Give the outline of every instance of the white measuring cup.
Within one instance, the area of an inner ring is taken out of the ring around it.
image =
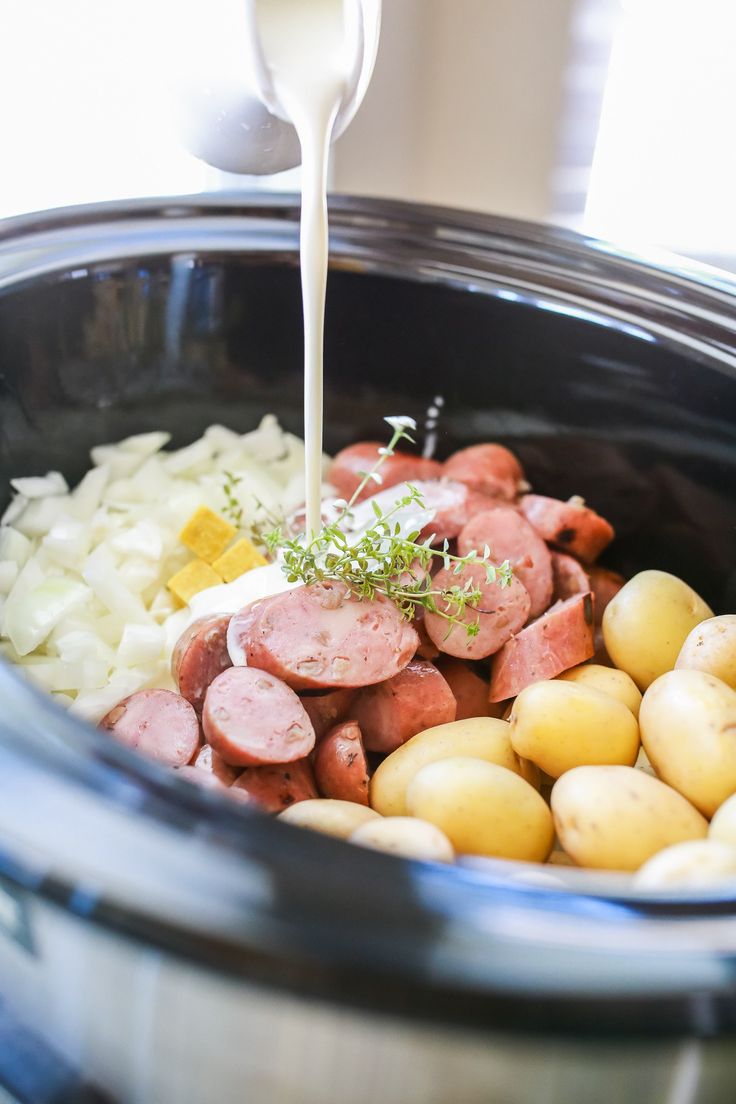
[[[186,149],[209,164],[223,171],[245,174],[273,174],[300,164],[300,147],[296,132],[278,98],[259,32],[258,8],[272,0],[208,0],[204,19],[201,6],[181,22],[179,28],[182,49],[178,59],[175,98],[180,133]],[[344,47],[348,61],[345,92],[332,133],[333,141],[345,130],[360,105],[371,78],[377,52],[380,28],[381,0],[343,0]],[[306,6],[313,0],[301,0]]]

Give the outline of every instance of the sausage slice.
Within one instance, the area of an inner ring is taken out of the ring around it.
[[[577,594],[591,592],[591,578],[578,560],[564,553],[553,552],[551,556],[553,579],[553,596],[556,601],[563,601]]]
[[[586,563],[592,563],[615,537],[615,531],[609,522],[583,503],[582,499],[573,498],[566,502],[543,496],[528,494],[521,499],[520,507],[527,519],[543,539],[562,551],[571,554]]]
[[[198,747],[200,740],[199,722],[193,706],[177,693],[163,689],[148,689],[136,692],[113,708],[100,722],[100,727],[109,732],[123,744],[165,765],[178,768],[188,764]]]
[[[181,695],[194,706],[197,713],[201,715],[207,688],[217,675],[232,665],[227,647],[227,630],[231,619],[229,614],[201,618],[192,623],[179,638],[172,655],[172,675]]]
[[[551,603],[553,588],[552,559],[546,544],[533,528],[517,510],[509,506],[498,506],[492,509],[475,515],[462,530],[458,538],[458,554],[463,557],[473,550],[482,552],[485,546],[489,547],[492,560],[499,563],[508,560],[515,574],[528,592],[531,601],[530,616],[536,617],[546,610]]]
[[[241,655],[247,664],[269,672],[295,690],[361,687],[386,680],[403,669],[415,653],[419,642],[416,632],[391,601],[379,595],[373,599],[359,600],[340,582],[330,580],[293,589],[247,608],[233,617],[228,636],[231,657],[237,664]]]
[[[288,686],[270,674],[254,667],[232,667],[219,675],[207,690],[202,719],[206,739],[228,765],[245,766],[254,764],[289,763],[306,756],[314,747],[315,735],[311,722],[298,697]]]
[[[204,744],[196,754],[192,762],[192,768],[203,774],[209,774],[224,786],[229,786],[238,778],[238,770],[226,763],[218,753],[208,744]]]
[[[318,797],[311,766],[306,758],[286,764],[267,765],[246,767],[228,791],[228,795],[249,804],[255,804],[268,813],[280,813],[286,808],[301,801],[313,799]]]
[[[366,748],[371,751],[389,753],[426,728],[453,721],[456,714],[456,702],[448,684],[434,665],[426,660],[415,659],[399,674],[384,682],[361,691],[350,710],[360,727]]]
[[[503,646],[493,659],[490,689],[490,701],[495,702],[514,697],[533,682],[553,678],[565,670],[591,658],[595,651],[592,594],[586,593],[571,598],[554,606],[544,615],[526,627]]]
[[[590,569],[590,588],[593,592],[595,621],[597,625],[601,624],[604,611],[610,602],[626,583],[624,577],[616,572],[596,566]]]
[[[496,499],[513,502],[519,493],[527,488],[522,467],[513,453],[505,447],[495,443],[487,443],[468,447],[453,453],[444,464],[443,474],[449,479],[458,480],[465,483],[472,489]]]
[[[302,693],[300,699],[313,725],[317,742],[321,741],[332,727],[345,718],[357,691],[350,689],[339,689],[334,691]]]
[[[379,450],[386,446],[378,442],[360,442],[349,446],[337,453],[328,472],[327,480],[345,500],[349,500],[363,479],[363,474],[374,466],[379,458]],[[442,464],[437,461],[397,451],[393,455],[386,458],[380,466],[381,484],[369,481],[357,501],[361,501],[375,493],[377,487],[386,488],[408,481],[438,479],[442,473]]]
[[[480,590],[482,596],[477,609],[468,608],[463,619],[463,624],[451,626],[440,613],[426,612],[424,622],[428,635],[442,652],[464,659],[482,659],[499,650],[510,637],[522,627],[528,618],[531,604],[529,593],[517,577],[513,576],[509,586],[503,587],[497,582],[488,583],[485,568],[480,564],[465,565],[457,575],[452,567],[441,569],[434,577],[435,589],[446,590],[455,586],[463,586],[469,580]],[[439,609],[452,615],[457,611],[457,605],[438,598],[436,602]],[[477,635],[468,635],[464,625],[477,626]]]
[[[469,662],[450,656],[442,656],[436,665],[448,684],[457,702],[456,720],[464,720],[469,718],[491,716],[500,716],[500,711],[489,702],[489,680],[479,675]]]
[[[360,727],[356,721],[350,720],[332,728],[316,749],[313,760],[314,773],[319,791],[326,798],[348,801],[369,806],[369,772]]]

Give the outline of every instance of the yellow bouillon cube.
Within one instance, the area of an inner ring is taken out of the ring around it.
[[[203,561],[212,564],[222,553],[237,531],[232,524],[208,508],[203,506],[196,510],[179,534],[179,541]]]
[[[212,564],[213,568],[226,582],[231,582],[253,568],[264,565],[268,562],[248,538],[242,538]]]
[[[222,583],[222,579],[212,567],[201,559],[191,561],[168,580],[167,587],[183,604],[188,603],[193,596],[205,589]]]

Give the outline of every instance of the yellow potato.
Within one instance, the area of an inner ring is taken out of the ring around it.
[[[662,782],[634,768],[621,766],[583,766],[569,771],[558,780],[553,789],[551,799],[555,827],[561,846],[578,866],[625,871],[636,871],[651,856],[666,847],[685,840],[705,838],[708,823],[685,798]]]
[[[681,648],[691,630],[702,621],[713,616],[713,611],[686,583],[671,574],[647,569],[632,577],[612,599],[603,614],[602,629],[606,649],[615,666],[628,673],[640,689],[645,690],[659,675],[673,669]]]
[[[701,670],[720,679],[736,691],[736,613],[710,618],[702,622],[691,631],[684,643],[676,661],[675,669]]]
[[[615,668],[607,667],[597,664],[583,664],[566,671],[559,675],[558,679],[588,686],[614,697],[630,709],[635,718],[638,718],[642,695],[632,678],[624,671]]]
[[[517,696],[510,721],[512,745],[517,754],[533,761],[543,771],[554,778],[577,766],[600,764],[634,765],[639,749],[639,734],[637,722],[629,708],[611,696],[585,685],[556,680],[535,683],[527,687]]]
[[[452,722],[433,727],[417,734],[389,755],[377,768],[371,781],[370,792],[370,805],[384,816],[406,816],[406,789],[413,776],[425,765],[445,758],[457,756],[470,756],[492,762],[518,773],[519,763],[511,746],[510,728],[507,722],[494,718],[481,717]]]
[[[554,836],[550,810],[540,795],[517,774],[506,768],[478,758],[455,757],[434,762],[423,767],[409,783],[406,800],[410,813],[437,825],[445,833],[457,852],[536,862],[545,861],[551,849]]]
[[[455,857],[453,848],[447,836],[435,825],[419,818],[402,816],[381,818],[366,822],[355,830],[349,838],[350,842],[366,847],[394,854],[402,857],[427,861],[453,862]]]
[[[717,810],[711,821],[709,829],[709,838],[731,845],[736,847],[736,793],[725,801]]]
[[[662,850],[647,861],[635,875],[634,884],[637,888],[647,889],[692,888],[709,885],[722,880],[736,878],[736,847],[710,838],[679,843]]]
[[[357,803],[334,799],[309,799],[292,805],[279,814],[279,819],[295,825],[340,838],[347,839],[360,825],[382,819],[375,811]]]
[[[677,670],[668,672],[653,683],[644,695],[640,715],[641,735],[646,754],[660,777],[686,797],[707,816],[712,816],[716,810],[736,789],[736,692],[720,680],[701,671]]]

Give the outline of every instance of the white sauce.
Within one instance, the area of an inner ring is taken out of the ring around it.
[[[271,70],[274,87],[281,107],[298,132],[302,154],[302,199],[300,250],[304,328],[304,397],[306,533],[315,535],[321,527],[321,470],[323,427],[323,372],[324,316],[328,260],[327,168],[333,124],[344,99],[351,66],[345,41],[342,0],[258,0],[258,18],[263,50]]]

